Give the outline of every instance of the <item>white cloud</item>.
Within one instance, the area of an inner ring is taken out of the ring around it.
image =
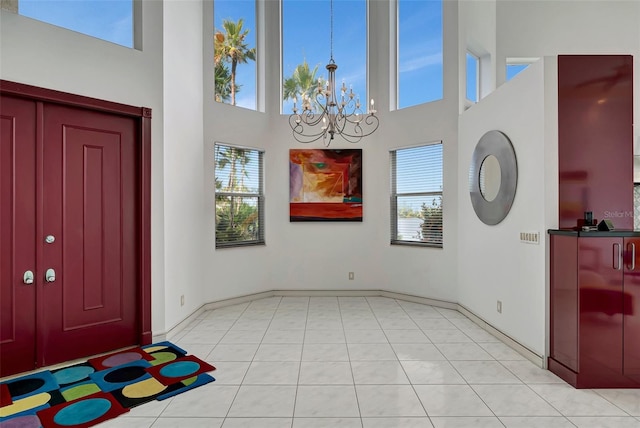
[[[414,57],[411,59],[403,61],[399,64],[399,72],[409,72],[425,68],[430,66],[442,64],[442,54],[436,52],[435,54],[419,56]]]

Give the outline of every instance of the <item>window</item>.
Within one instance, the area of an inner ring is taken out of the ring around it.
[[[397,66],[397,108],[404,108],[443,99],[443,0],[422,1],[408,0],[398,0],[397,35],[398,39]]]
[[[315,91],[319,82],[325,85],[328,74],[326,67],[330,60],[331,53],[330,40],[330,29],[331,9],[329,0],[316,1],[282,0],[282,114],[291,115],[295,98],[299,107],[303,97],[310,97],[312,107],[318,113],[319,107],[315,102]],[[333,1],[333,56],[338,68],[336,72],[336,85],[341,86],[343,82],[362,101],[363,111],[367,109],[367,51],[367,0]]]
[[[215,101],[255,110],[257,109],[256,94],[257,69],[256,64],[257,53],[256,48],[256,0],[214,0],[214,51]]]
[[[391,151],[391,244],[404,244],[442,247],[443,241],[442,199],[443,185],[443,151],[442,142]]]
[[[246,245],[257,245],[265,243],[264,232],[263,151],[253,149],[237,147],[215,143],[215,200],[216,248]]]
[[[510,80],[518,74],[529,66],[529,65],[538,60],[538,58],[506,58],[506,81]]]
[[[472,103],[477,103],[479,100],[480,64],[479,57],[468,51],[467,50],[466,57],[466,99]]]
[[[112,0],[108,1],[100,0],[66,1],[36,0],[18,0],[18,14],[31,18],[101,39],[127,47],[132,48],[134,43],[133,38],[134,31],[133,16],[133,0]]]

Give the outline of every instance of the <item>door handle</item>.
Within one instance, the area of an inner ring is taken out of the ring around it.
[[[617,243],[614,243],[613,246],[614,251],[613,258],[613,266],[612,266],[614,270],[622,270],[622,258],[621,245]],[[617,267],[616,264],[616,260],[617,262]]]
[[[32,271],[28,270],[24,272],[23,279],[23,283],[27,285],[29,285],[33,284],[34,280],[34,275]]]
[[[46,270],[45,277],[46,282],[50,283],[55,282],[55,280],[56,278],[54,269],[50,268]]]
[[[627,248],[631,247],[631,264],[629,268],[631,271],[635,270],[635,245],[634,243],[630,243],[627,247]]]

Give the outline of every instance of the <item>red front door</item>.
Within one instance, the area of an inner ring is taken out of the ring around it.
[[[0,306],[1,314],[0,337],[0,377],[11,374],[136,344],[141,340],[137,312],[139,307],[140,249],[139,244],[140,194],[137,171],[139,156],[137,141],[139,129],[135,118],[9,97],[1,97],[0,224]],[[24,280],[26,271],[33,271],[33,283]]]
[[[47,365],[138,343],[136,319],[138,264],[137,256],[136,159],[136,124],[134,119],[60,106],[48,106],[44,115],[43,185],[42,230],[44,244],[40,269],[44,276],[38,337],[42,344],[41,364]],[[47,281],[47,272],[54,273],[55,279]],[[53,236],[53,243],[46,243],[46,236]]]
[[[2,97],[0,101],[0,376],[33,369],[36,361],[35,335],[36,329],[36,314],[35,310],[36,294],[36,260],[35,256],[36,234],[35,222],[36,218],[36,129],[34,120],[37,106],[32,102],[14,98]]]

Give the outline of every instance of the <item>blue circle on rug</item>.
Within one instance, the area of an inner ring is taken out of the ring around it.
[[[76,367],[70,367],[62,369],[54,373],[54,377],[59,384],[64,385],[74,383],[84,379],[87,379],[90,373],[92,373],[96,370],[94,368],[87,366],[78,366]]]
[[[181,377],[185,376],[190,375],[196,372],[200,369],[200,364],[190,361],[179,361],[167,365],[161,369],[160,369],[159,373],[163,376],[168,377]]]
[[[102,398],[93,398],[91,399],[81,400],[66,407],[59,411],[53,418],[54,422],[60,425],[69,426],[84,424],[99,418],[105,414],[110,410],[112,405],[109,400]]]

